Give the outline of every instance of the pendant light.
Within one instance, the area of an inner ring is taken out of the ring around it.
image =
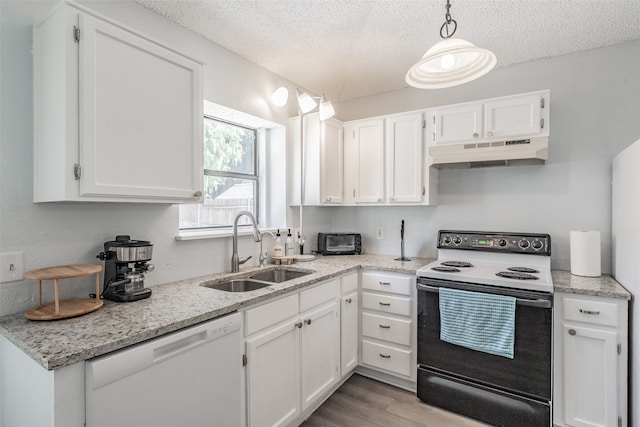
[[[411,86],[422,89],[435,89],[456,86],[477,79],[490,71],[496,64],[496,56],[488,50],[477,47],[471,43],[462,39],[452,38],[457,28],[457,22],[451,18],[449,10],[451,6],[449,0],[447,0],[446,8],[445,21],[440,30],[440,35],[443,40],[431,47],[425,54],[406,74],[406,82]]]

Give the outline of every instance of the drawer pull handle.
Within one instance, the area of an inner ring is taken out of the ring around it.
[[[345,298],[345,302],[349,304],[353,301],[352,300],[351,298],[347,298],[346,300]]]
[[[569,328],[568,333],[573,336],[576,335],[576,331],[574,329],[570,329]]]
[[[389,306],[392,304],[388,303],[379,302],[379,305],[384,306]]]
[[[591,315],[599,315],[600,313],[600,311],[596,311],[588,310],[579,309],[580,313]]]
[[[390,325],[385,325],[379,324],[379,327],[385,329],[390,329]]]
[[[310,325],[312,322],[312,320],[310,319],[306,319],[304,322],[305,324]]]
[[[381,285],[388,286],[392,284],[389,282],[384,282],[380,281],[379,284]]]
[[[387,354],[379,353],[380,357],[387,359],[390,359],[391,357],[391,355]]]

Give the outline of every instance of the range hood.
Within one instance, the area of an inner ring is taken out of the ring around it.
[[[548,137],[540,137],[526,139],[505,141],[472,143],[437,145],[429,147],[430,165],[439,168],[467,168],[497,166],[544,164],[548,157]]]

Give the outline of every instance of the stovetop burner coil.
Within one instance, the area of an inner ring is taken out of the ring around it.
[[[442,266],[453,267],[461,268],[465,268],[474,267],[471,263],[463,261],[446,261],[441,263]]]
[[[507,268],[507,270],[515,272],[524,273],[539,273],[539,270],[527,267],[511,267]]]
[[[433,271],[444,272],[458,272],[462,271],[458,268],[445,266],[436,266],[431,268]]]
[[[538,277],[531,274],[527,273],[512,271],[503,271],[495,274],[497,276],[505,278],[521,280],[536,280],[540,279]]]

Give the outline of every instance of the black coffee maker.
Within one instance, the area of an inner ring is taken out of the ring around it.
[[[105,261],[104,278],[104,284],[101,296],[106,299],[118,302],[128,302],[148,298],[152,290],[144,287],[144,274],[153,270],[154,266],[148,263],[152,258],[153,245],[150,241],[133,240],[127,235],[117,235],[114,241],[108,241],[104,243],[104,252],[98,253],[97,258]]]

